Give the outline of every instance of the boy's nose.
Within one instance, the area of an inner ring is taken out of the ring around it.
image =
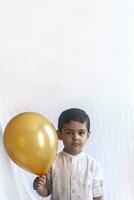
[[[78,133],[74,133],[73,135],[73,139],[77,140],[79,137]]]

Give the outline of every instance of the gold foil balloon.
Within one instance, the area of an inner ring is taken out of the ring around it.
[[[56,131],[53,125],[45,118],[39,114],[31,112],[26,112],[18,115],[11,119],[7,125],[4,132],[4,142],[5,148],[10,158],[18,165],[24,169],[33,173],[37,175],[42,175],[47,172],[47,171],[50,167],[56,155],[58,142],[57,135]]]

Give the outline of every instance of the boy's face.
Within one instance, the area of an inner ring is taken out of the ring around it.
[[[81,123],[77,121],[71,121],[68,123],[64,124],[63,128],[61,132],[58,132],[59,139],[63,141],[64,146],[64,150],[68,153],[72,155],[76,155],[80,153],[82,150],[82,148],[86,142],[90,135],[90,134],[87,129],[86,125],[86,121],[85,123]]]

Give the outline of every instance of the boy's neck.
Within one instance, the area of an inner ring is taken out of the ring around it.
[[[69,154],[73,156],[79,155],[82,151],[81,149],[81,151],[77,153],[73,153],[69,152],[64,149],[63,148],[64,152],[67,152],[65,153]]]

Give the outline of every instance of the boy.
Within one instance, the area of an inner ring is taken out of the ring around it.
[[[38,177],[34,180],[33,187],[41,196],[46,197],[51,194],[51,200],[103,200],[103,183],[102,179],[100,175],[100,168],[96,160],[82,151],[83,147],[90,136],[90,121],[89,117],[86,112],[80,109],[72,108],[62,112],[59,118],[58,123],[58,135],[59,139],[63,141],[64,148],[62,152],[58,153],[56,158],[47,174],[41,177]]]

